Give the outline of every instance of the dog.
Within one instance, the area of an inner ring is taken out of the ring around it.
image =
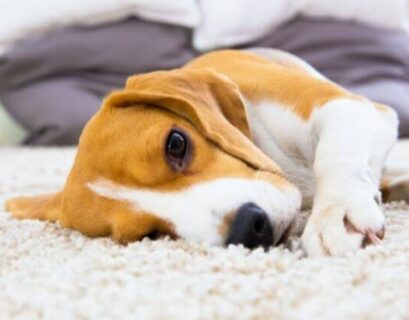
[[[389,107],[349,92],[327,79],[307,63],[288,53],[271,49],[249,50],[223,50],[204,54],[179,69],[130,76],[124,89],[112,93],[104,99],[102,107],[83,130],[74,164],[62,190],[54,194],[15,198],[7,202],[6,207],[15,218],[54,221],[92,237],[110,236],[121,244],[161,235],[214,245],[240,244],[249,248],[274,246],[281,242],[292,222],[302,207],[313,207],[301,239],[303,248],[309,256],[342,256],[371,244],[378,244],[384,236],[384,216],[381,210],[381,186],[389,196],[395,192],[382,176],[383,163],[397,138],[398,119],[395,112]]]

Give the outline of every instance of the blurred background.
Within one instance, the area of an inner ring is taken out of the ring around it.
[[[0,22],[0,144],[59,145],[77,144],[83,126],[99,108],[103,97],[113,89],[122,87],[128,75],[156,70],[177,68],[202,53],[222,48],[238,48],[265,47],[281,49],[297,55],[311,64],[326,76],[350,90],[397,109],[401,122],[400,137],[409,136],[409,0],[154,0],[0,0],[1,17]]]

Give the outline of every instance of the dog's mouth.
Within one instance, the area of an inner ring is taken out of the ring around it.
[[[270,245],[264,245],[262,246],[266,251],[270,248],[283,245],[287,247],[291,240],[298,236],[295,235],[295,228],[294,223],[291,223],[285,230],[277,241],[274,244],[274,241],[269,244]],[[143,239],[148,239],[152,241],[169,239],[172,240],[178,240],[181,238],[180,237],[173,233],[169,233],[160,231],[152,231],[144,236]],[[257,247],[259,246],[254,246]]]
[[[281,236],[278,240],[276,244],[276,246],[284,245],[288,244],[288,243],[293,236],[292,227],[292,222],[285,230]]]
[[[178,240],[180,237],[174,233],[165,232],[161,231],[151,231],[151,232],[147,234],[142,238],[146,238],[153,241],[166,239],[168,238],[172,240]]]
[[[144,237],[154,241],[155,240],[157,240],[165,238],[167,235],[163,233],[156,231],[154,231],[149,233]]]
[[[303,232],[310,213],[307,211],[300,211],[293,219],[286,229],[285,229],[277,243],[277,246],[282,245],[288,248],[293,246],[295,240],[299,240]]]

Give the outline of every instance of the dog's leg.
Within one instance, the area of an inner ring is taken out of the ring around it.
[[[409,202],[409,140],[400,140],[394,147],[388,157],[383,170],[382,176],[381,189],[383,200],[386,202],[403,200]]]
[[[57,221],[61,211],[60,204],[60,196],[59,192],[54,194],[49,194],[27,197],[21,197],[10,200],[6,202],[6,210],[10,212],[15,218],[20,219],[34,219],[50,221],[54,222]]]
[[[302,237],[303,246],[309,255],[314,256],[325,255],[340,256],[350,252],[354,252],[368,243],[376,243],[382,239],[384,230],[384,216],[379,206],[380,200],[379,184],[383,163],[397,136],[397,118],[395,112],[386,107],[375,105],[365,100],[339,99],[328,103],[322,107],[315,110],[310,119],[311,123],[311,131],[316,141],[314,166],[315,192],[312,213],[308,221]]]

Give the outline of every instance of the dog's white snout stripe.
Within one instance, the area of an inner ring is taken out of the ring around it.
[[[100,196],[120,201],[128,202],[135,210],[148,212],[173,223],[179,236],[185,239],[200,242],[205,242],[217,245],[223,244],[224,240],[219,233],[219,227],[225,215],[237,209],[245,203],[252,202],[261,207],[268,215],[274,225],[274,241],[276,242],[299,210],[301,205],[301,194],[295,187],[279,188],[265,181],[239,178],[222,178],[194,185],[183,190],[171,192],[154,191],[143,189],[130,188],[105,179],[101,179],[87,184],[92,191]]]

